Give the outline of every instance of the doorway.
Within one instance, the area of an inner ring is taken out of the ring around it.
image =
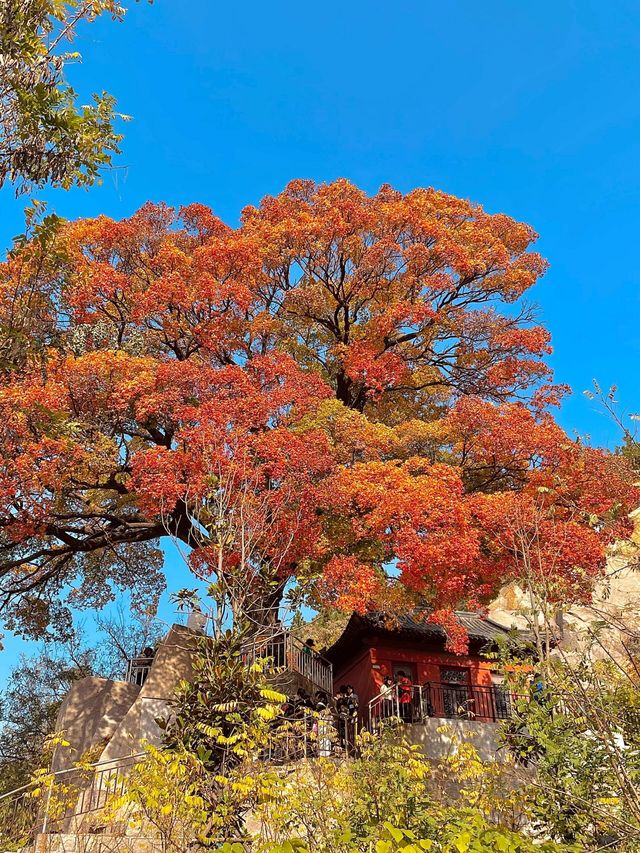
[[[473,699],[471,690],[470,669],[463,667],[448,667],[440,667],[440,676],[444,717],[449,718],[461,717],[466,718],[474,716]]]
[[[417,667],[416,663],[408,662],[392,663],[392,674],[394,681],[398,678],[400,672],[404,672],[404,675],[409,678],[412,684],[417,684]]]

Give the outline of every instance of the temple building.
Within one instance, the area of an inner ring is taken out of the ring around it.
[[[362,725],[373,727],[381,714],[385,713],[383,683],[387,675],[396,684],[400,679],[406,686],[397,707],[398,715],[408,723],[423,723],[425,718],[456,719],[494,723],[511,715],[511,698],[503,686],[496,661],[489,653],[495,651],[500,638],[505,640],[511,632],[497,623],[476,613],[460,611],[455,615],[469,637],[468,653],[461,656],[446,650],[446,632],[439,626],[428,621],[426,614],[417,613],[395,617],[391,620],[378,614],[366,615],[353,614],[340,637],[326,652],[325,656],[332,665],[335,691],[343,684],[351,684],[358,695]]]

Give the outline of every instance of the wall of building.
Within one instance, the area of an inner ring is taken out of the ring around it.
[[[394,666],[405,664],[408,675],[413,665],[415,669],[415,684],[422,685],[427,682],[438,685],[441,681],[440,667],[469,669],[470,685],[489,688],[492,684],[492,671],[494,664],[479,655],[458,656],[444,651],[433,644],[430,649],[427,641],[416,642],[388,639],[381,639],[371,648],[364,651],[354,660],[349,660],[346,665],[334,664],[334,685],[336,693],[341,684],[352,684],[359,696],[362,720],[366,722],[368,702],[379,694],[385,675],[392,676]],[[436,713],[443,703],[442,690],[434,688],[431,703]],[[486,693],[487,700],[477,701],[490,710],[492,701]],[[491,718],[491,714],[486,710],[480,712]]]
[[[417,684],[428,682],[436,683],[441,682],[440,667],[461,668],[469,668],[471,685],[491,686],[491,673],[496,664],[478,655],[459,656],[434,648],[430,648],[423,642],[413,645],[409,642],[390,641],[380,641],[372,651],[372,663],[376,668],[374,677],[377,685],[381,685],[385,675],[393,675],[393,665],[404,663],[415,665],[417,673]]]
[[[364,716],[370,700],[376,696],[379,692],[372,663],[371,652],[368,648],[355,660],[351,662],[345,667],[334,666],[334,696],[341,685],[351,684],[358,695],[361,713]]]

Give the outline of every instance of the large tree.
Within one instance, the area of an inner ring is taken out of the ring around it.
[[[567,595],[588,595],[589,580],[602,569],[607,541],[626,530],[626,513],[637,496],[628,485],[623,461],[566,437],[547,410],[563,390],[553,386],[545,360],[550,338],[522,297],[545,270],[545,262],[530,248],[536,236],[530,227],[430,188],[403,194],[385,186],[372,197],[342,179],[326,186],[295,180],[279,195],[243,211],[241,226],[232,229],[199,204],[177,211],[151,204],[121,223],[104,217],[67,224],[55,236],[18,246],[0,270],[2,385],[0,392],[0,561],[2,606],[15,617],[47,618],[63,587],[72,588],[72,600],[96,602],[112,582],[137,586],[143,596],[157,574],[157,542],[165,533],[189,545],[193,570],[214,576],[230,590],[251,590],[250,608],[258,622],[270,619],[288,581],[301,578],[327,600],[348,608],[420,601],[447,625],[450,607],[477,604],[518,571],[518,539],[529,510]]]

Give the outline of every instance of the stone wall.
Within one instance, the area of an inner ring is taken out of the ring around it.
[[[430,759],[436,760],[455,752],[461,743],[471,743],[477,751],[480,758],[485,761],[500,760],[503,753],[499,745],[499,724],[477,722],[466,720],[430,718],[423,723],[407,725],[404,732],[409,742],[420,746],[424,754]]]
[[[116,760],[139,752],[144,741],[159,744],[161,732],[155,720],[170,713],[170,705],[177,683],[182,679],[189,679],[192,674],[192,651],[195,634],[184,626],[174,625],[160,645],[143,687],[126,682],[114,681],[97,677],[88,677],[75,683],[63,701],[57,719],[56,730],[63,733],[71,748],[58,748],[53,756],[52,771],[58,771],[69,768],[90,748],[98,753],[93,759],[100,762]]]
[[[173,625],[164,641],[160,644],[146,680],[126,714],[124,715],[99,759],[100,762],[116,760],[138,752],[145,741],[156,745],[160,743],[161,731],[155,720],[170,714],[171,702],[177,685],[181,679],[189,680],[192,676],[193,647],[196,635],[186,627]]]

